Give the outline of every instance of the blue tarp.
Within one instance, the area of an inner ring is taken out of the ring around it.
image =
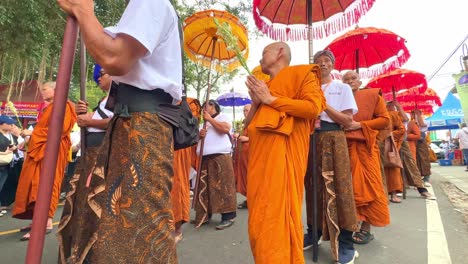
[[[429,123],[429,130],[455,129],[459,128],[459,124],[464,122],[464,116],[463,111],[461,107],[460,100],[454,96],[451,92],[449,92],[442,105],[432,116],[426,119]]]

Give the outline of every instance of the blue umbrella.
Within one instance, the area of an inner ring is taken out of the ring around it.
[[[247,104],[251,104],[251,99],[246,95],[241,94],[241,93],[234,92],[230,92],[221,95],[216,99],[218,103],[222,106],[231,106],[233,107],[238,106],[242,106]]]
[[[233,107],[233,125],[235,121],[235,110],[234,108],[237,106],[243,106],[249,104],[252,102],[250,98],[246,95],[240,93],[234,92],[231,92],[220,95],[216,100],[222,106],[231,106]]]

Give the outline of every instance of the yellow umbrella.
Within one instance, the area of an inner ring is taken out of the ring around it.
[[[240,52],[243,57],[246,61],[249,53],[247,31],[245,27],[236,16],[224,11],[214,10],[207,10],[198,12],[187,18],[184,22],[184,50],[188,58],[195,62],[200,63],[209,69],[208,78],[208,84],[205,102],[209,102],[211,87],[210,77],[213,64],[215,64],[215,70],[222,72],[229,72],[241,65],[236,53],[229,47],[234,45]],[[200,143],[200,160],[198,164],[194,198],[192,205],[194,209],[199,199],[198,187],[200,183],[200,179],[206,177],[206,173],[202,174],[201,167],[203,155],[204,143],[204,137]],[[237,43],[232,43],[228,40],[225,40],[218,32],[218,26],[227,24],[230,29],[230,31],[235,38]],[[206,210],[206,204],[200,203],[202,207]],[[204,122],[203,128],[206,129],[207,122]],[[204,220],[202,220],[197,227],[198,228]],[[201,190],[207,190],[204,186]]]
[[[192,61],[201,63],[206,67],[211,68],[215,63],[215,69],[220,72],[230,72],[237,68],[240,64],[234,51],[228,49],[228,43],[224,41],[223,37],[217,34],[218,28],[215,22],[215,18],[222,24],[227,22],[230,27],[232,32],[237,39],[237,44],[244,58],[247,60],[249,51],[248,44],[248,37],[246,28],[237,17],[225,11],[213,10],[206,10],[194,14],[186,19],[184,23],[184,49],[186,54]]]
[[[270,80],[270,76],[264,73],[263,72],[261,66],[262,65],[257,65],[252,71],[252,75],[256,77],[256,78],[265,82],[268,82]]]

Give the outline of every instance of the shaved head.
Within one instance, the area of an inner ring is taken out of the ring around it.
[[[343,83],[347,84],[351,87],[353,91],[358,91],[362,83],[360,80],[360,77],[358,73],[354,71],[349,71],[344,74],[342,79]]]
[[[289,64],[291,60],[291,52],[290,48],[288,44],[284,42],[277,42],[270,44],[264,49],[270,49],[279,52],[281,52],[282,58],[288,64]]]

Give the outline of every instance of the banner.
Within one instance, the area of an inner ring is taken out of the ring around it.
[[[41,103],[31,102],[13,102],[13,104],[17,112],[18,116],[18,117],[29,118],[37,118],[39,108],[40,108]],[[13,112],[6,104],[6,102],[2,102],[1,109],[2,114],[10,116],[15,116]]]
[[[468,71],[464,71],[457,74],[454,74],[453,77],[455,79],[455,83],[458,94],[460,98],[460,100],[461,106],[463,110],[465,123],[467,123],[468,111]]]

